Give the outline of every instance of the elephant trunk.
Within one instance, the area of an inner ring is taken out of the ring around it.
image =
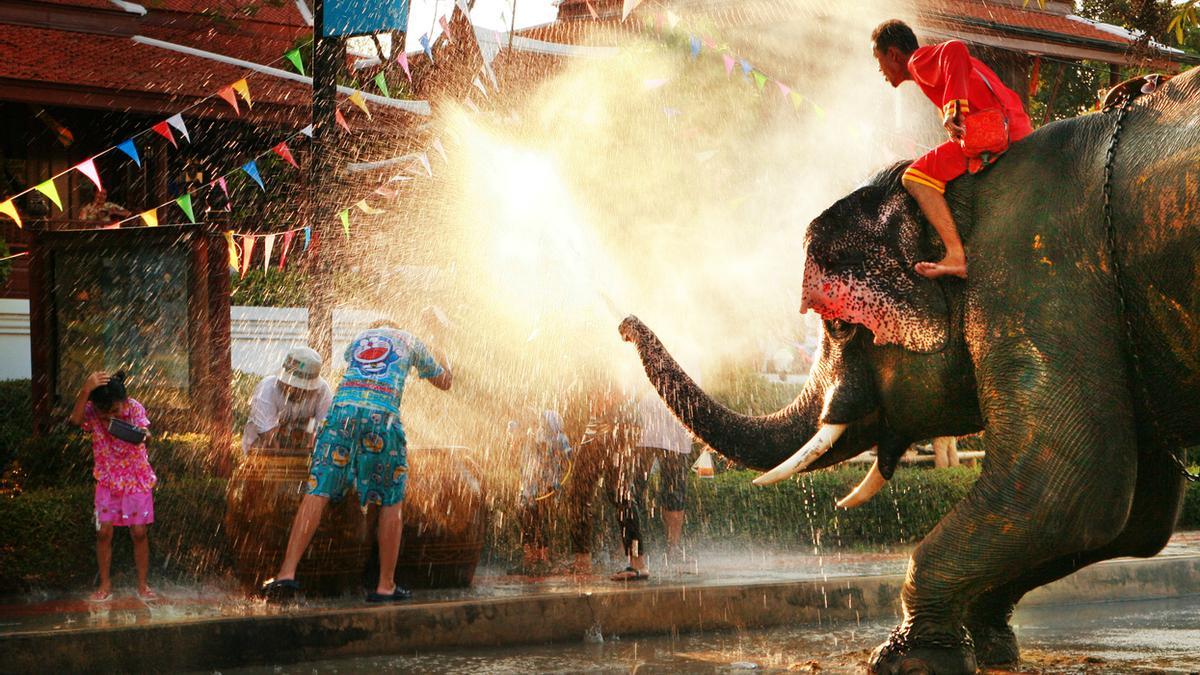
[[[807,442],[818,430],[817,420],[822,408],[822,398],[813,387],[807,386],[789,406],[773,414],[762,416],[748,416],[737,413],[720,404],[702,390],[682,369],[653,332],[635,317],[628,317],[621,324],[621,335],[636,346],[648,377],[668,406],[693,435],[718,452],[751,468],[763,470],[773,467]]]

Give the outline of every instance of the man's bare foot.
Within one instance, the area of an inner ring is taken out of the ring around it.
[[[154,601],[160,599],[160,596],[151,588],[148,586],[143,586],[138,589],[137,594],[138,598],[144,601]]]
[[[87,598],[89,602],[102,603],[110,601],[113,597],[109,586],[102,586]]]
[[[967,274],[967,269],[965,259],[960,259],[954,260],[947,258],[937,263],[929,262],[919,262],[913,267],[917,273],[928,278],[936,278],[944,276],[954,276],[962,278],[966,278]]]

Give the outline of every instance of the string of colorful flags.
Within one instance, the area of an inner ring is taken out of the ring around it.
[[[145,134],[154,133],[163,138],[178,150],[177,134],[190,144],[192,140],[183,115],[211,99],[219,97],[229,105],[237,116],[241,115],[240,99],[249,110],[254,106],[247,78],[242,78],[196,101],[181,111],[95,154],[39,183],[10,196],[0,203],[0,213],[12,219],[19,227],[23,227],[23,221],[14,201],[27,193],[37,192],[43,195],[62,212],[62,200],[55,181],[75,170],[89,179],[99,191],[104,189],[95,160],[117,150],[140,168],[143,163],[137,140]],[[299,46],[285,53],[281,58],[287,60],[303,75],[304,71],[303,60]],[[141,216],[150,227],[157,224],[157,209],[171,204],[167,202],[119,222],[126,222]],[[370,120],[371,114],[360,91],[355,90],[346,99],[362,110]],[[373,81],[384,95],[391,98],[384,73],[380,72]],[[183,195],[174,200],[191,220],[190,196]],[[273,150],[291,164],[298,166],[287,147],[282,144]],[[350,127],[340,110],[335,110],[335,122],[349,133]],[[262,182],[252,161],[249,166],[242,167],[262,188]],[[410,81],[411,77],[406,58],[399,59]],[[302,131],[311,137],[311,124]],[[221,187],[225,188],[222,176]]]

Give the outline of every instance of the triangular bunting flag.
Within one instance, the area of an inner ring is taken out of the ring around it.
[[[229,85],[233,90],[237,92],[246,103],[248,108],[252,108],[252,102],[247,81],[245,79],[241,79]]]
[[[346,209],[339,212],[338,216],[341,222],[344,233],[344,238],[349,238],[349,211],[350,210]]]
[[[303,65],[302,57],[299,48],[296,48],[285,53],[284,55],[294,66],[300,75],[305,76],[306,74]]]
[[[335,120],[346,132],[350,132],[351,130],[346,121],[340,110],[335,110]]]
[[[258,170],[255,160],[250,160],[240,168],[255,181],[259,185],[261,189],[265,191],[265,187]]]
[[[731,75],[734,66],[736,62],[734,58],[727,54],[721,54],[724,62],[725,69],[727,76]]]
[[[240,268],[237,247],[234,241],[232,231],[226,231],[224,235],[227,243],[228,255],[228,262],[231,273],[236,272],[240,273]]]
[[[294,237],[295,231],[288,231],[284,233],[278,269],[283,270],[289,249]]]
[[[156,227],[159,223],[156,211],[157,210],[153,208],[138,214],[148,227]]]
[[[34,189],[41,193],[51,200],[59,209],[61,212],[62,208],[61,201],[52,178],[34,187]]]
[[[669,29],[674,30],[680,21],[680,17],[672,11],[668,10],[666,13],[667,24]]]
[[[367,107],[365,100],[359,91],[356,90],[349,95],[349,100],[362,110],[367,115],[368,119],[371,119],[371,115]]]
[[[281,142],[272,148],[274,152],[294,167],[298,169],[299,167],[286,143],[281,141]]]
[[[275,234],[270,234],[265,237],[264,246],[264,254],[263,258],[264,268],[264,274],[269,270],[270,258],[274,244]]]
[[[255,238],[251,235],[242,235],[242,250],[241,273],[243,277],[248,270],[250,261],[255,244]]]
[[[624,21],[638,4],[640,4],[641,0],[623,0],[622,13],[622,21]]]
[[[172,145],[172,146],[177,148],[177,144],[172,133],[170,127],[165,120],[152,126],[152,130],[156,132],[168,140]]]
[[[412,78],[408,62],[407,55],[405,52],[401,51],[396,57],[408,80],[411,84]]]
[[[381,186],[373,191],[373,193],[378,195],[389,199],[394,197],[398,194],[398,190],[390,190],[383,186]]]
[[[227,200],[228,200],[229,196],[226,179],[222,176],[216,179],[217,184],[220,186]]]
[[[301,133],[310,138],[312,138],[313,134],[314,125],[310,124],[300,130],[300,134]]]
[[[488,98],[487,92],[480,78],[478,76],[473,79],[472,84],[484,95],[485,99]]]
[[[19,228],[23,228],[23,223],[16,209],[12,199],[8,199],[0,204],[0,213],[8,216],[14,220]]]
[[[435,138],[432,143],[432,145],[434,148],[440,155],[444,161],[449,161],[440,138]]]
[[[691,51],[692,58],[696,58],[699,56],[701,49],[701,44],[700,39],[692,35],[689,39]]]
[[[585,3],[590,15],[593,20],[598,20],[599,16],[595,9],[590,1],[585,1]]]
[[[390,94],[384,73],[381,70],[374,78],[374,82],[384,96],[390,98]]]
[[[795,109],[799,110],[804,100],[802,96],[796,91],[793,90],[789,92],[789,96]]]
[[[478,114],[481,112],[477,105],[470,98],[466,98],[465,102],[467,106],[473,113]]]
[[[762,91],[768,78],[763,74],[755,70],[751,72],[751,73],[760,92]]]
[[[90,158],[78,164],[74,168],[89,178],[94,184],[98,190],[103,190],[93,158]]]
[[[236,115],[240,115],[240,110],[237,101],[237,97],[232,88],[228,86],[221,89],[217,92],[219,96],[229,104],[234,110]]]
[[[781,93],[784,97],[788,97],[791,92],[791,88],[787,85],[776,80],[776,84]]]
[[[431,51],[429,35],[424,34],[419,37],[419,41],[426,56],[432,63],[433,59],[433,56]]]
[[[423,152],[419,154],[418,158],[422,165],[425,169],[428,175],[428,176],[432,177],[433,175],[427,153]]]
[[[175,114],[167,119],[166,122],[175,129],[190,143],[190,137],[187,129],[181,114]]]
[[[820,106],[814,102],[810,102],[814,110],[817,114],[819,118],[824,118],[826,113],[824,109]]]
[[[117,145],[117,148],[127,155],[140,167],[141,163],[136,147],[132,139],[129,139]]]
[[[191,195],[186,192],[175,200],[180,209],[184,212],[188,219],[187,223],[194,223],[195,219],[193,211]]]
[[[364,200],[360,200],[353,205],[369,215],[372,215],[386,212],[383,210],[372,207]]]
[[[444,15],[439,18],[439,23],[448,42],[452,44],[453,40],[448,23]]]
[[[741,59],[740,62],[741,68],[744,75],[749,75],[753,69],[750,63],[746,59]]]
[[[305,241],[304,246],[304,250],[307,251],[309,247],[311,239],[311,227],[305,227],[304,230]]]

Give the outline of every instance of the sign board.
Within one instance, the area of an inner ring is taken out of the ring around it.
[[[406,31],[409,12],[409,0],[323,0],[323,35],[327,37],[371,34],[389,31]]]

